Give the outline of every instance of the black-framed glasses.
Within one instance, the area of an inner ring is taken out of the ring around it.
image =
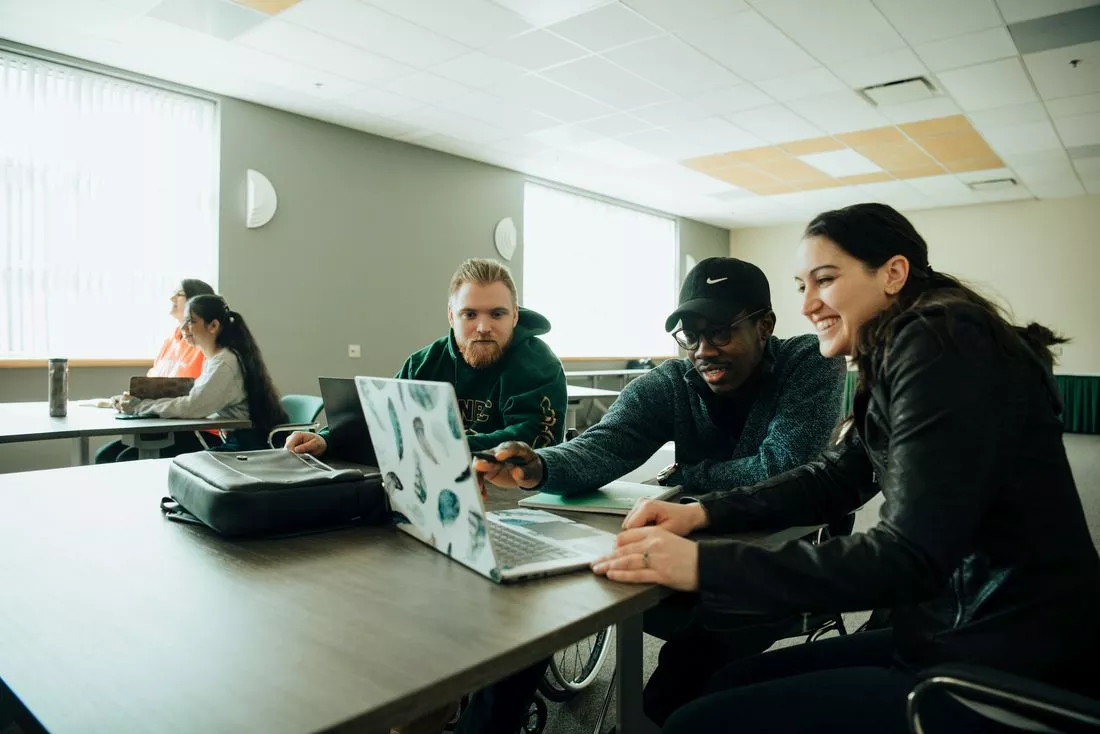
[[[760,309],[738,319],[730,324],[698,330],[680,328],[672,333],[672,337],[681,348],[688,351],[694,351],[700,346],[702,339],[715,348],[727,346],[732,340],[734,330],[747,320],[766,312],[769,309]]]

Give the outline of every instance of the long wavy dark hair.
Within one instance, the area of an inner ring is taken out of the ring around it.
[[[1055,362],[1051,346],[1069,341],[1041,324],[1033,323],[1023,327],[1014,324],[1004,309],[955,277],[935,271],[929,265],[927,244],[908,219],[891,207],[880,203],[864,203],[818,214],[806,227],[803,237],[820,236],[828,239],[848,254],[859,260],[870,270],[876,270],[897,254],[909,260],[909,278],[889,306],[860,327],[856,335],[852,357],[859,371],[858,393],[869,390],[878,378],[875,371],[893,338],[895,321],[902,313],[917,308],[941,308],[946,311],[950,305],[963,303],[976,307],[989,315],[997,343],[1009,353],[1020,354],[1027,345],[1049,368]]]
[[[199,279],[188,278],[181,280],[180,289],[188,300],[200,295],[214,294],[215,290],[207,283]]]
[[[217,345],[231,350],[237,357],[242,368],[250,418],[254,429],[265,434],[276,425],[288,422],[288,417],[280,402],[280,396],[274,385],[263,359],[260,349],[242,316],[229,308],[224,298],[218,295],[204,294],[189,299],[186,307],[189,312],[201,318],[208,323],[215,320],[220,322],[221,328],[216,339]]]

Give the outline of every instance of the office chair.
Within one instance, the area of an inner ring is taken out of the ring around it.
[[[921,718],[921,706],[927,701],[929,693],[945,693],[991,722],[1016,731],[1065,733],[1100,732],[1100,701],[1058,687],[1006,672],[969,664],[948,664],[931,668],[920,673],[920,679],[907,698],[907,718],[911,734],[935,734]]]
[[[319,425],[316,420],[323,408],[323,401],[321,397],[308,395],[290,394],[282,396],[280,402],[288,417],[288,423],[278,425],[271,429],[267,439],[268,445],[272,448],[282,447],[289,434],[295,431],[314,431]],[[276,434],[285,434],[281,438],[276,446]]]

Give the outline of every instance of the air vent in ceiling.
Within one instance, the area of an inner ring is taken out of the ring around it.
[[[991,191],[1009,189],[1015,187],[1017,184],[1016,178],[1002,178],[968,182],[968,186],[975,191]]]
[[[928,78],[922,76],[866,87],[857,91],[875,106],[885,106],[909,103],[929,99],[937,95],[938,91]]]

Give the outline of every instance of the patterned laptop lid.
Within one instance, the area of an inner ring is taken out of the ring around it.
[[[356,377],[355,381],[395,521],[401,529],[485,576],[498,578],[497,564],[488,541],[485,514],[476,480],[471,471],[471,457],[453,386],[449,383],[366,377]]]

